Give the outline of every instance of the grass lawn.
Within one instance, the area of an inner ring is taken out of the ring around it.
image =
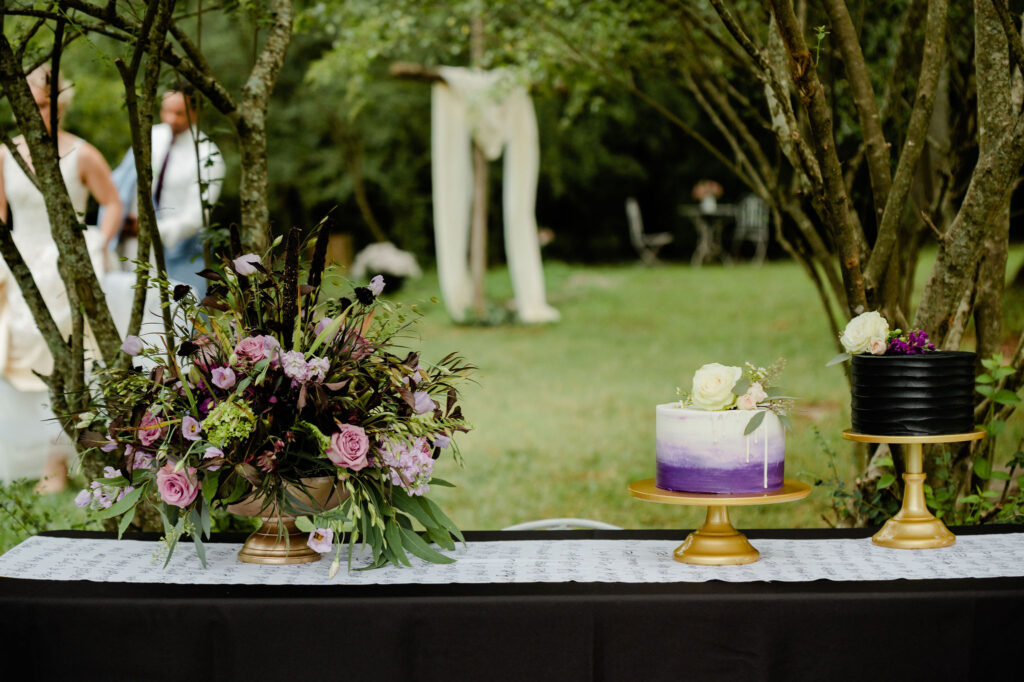
[[[463,529],[496,529],[519,522],[550,517],[588,517],[630,528],[688,528],[700,523],[704,510],[643,502],[630,497],[625,487],[632,481],[654,476],[655,404],[676,400],[676,387],[688,388],[693,372],[707,362],[767,364],[782,356],[788,361],[781,385],[800,399],[792,416],[794,431],[787,436],[787,476],[811,483],[829,475],[830,460],[814,432],[836,454],[839,474],[850,481],[857,470],[855,446],[839,438],[849,421],[848,389],[841,366],[824,367],[836,351],[815,290],[797,264],[779,261],[759,267],[618,266],[590,267],[546,263],[548,298],[562,313],[562,322],[551,325],[453,326],[439,302],[435,275],[408,284],[399,297],[425,314],[408,346],[422,351],[427,362],[457,350],[480,369],[464,391],[463,409],[475,429],[458,437],[466,467],[443,456],[434,473],[458,485],[453,490],[436,486],[430,492]],[[797,503],[734,509],[733,522],[739,527],[822,527],[828,507],[827,490],[815,487],[810,497]],[[38,503],[56,520],[50,527],[67,527],[82,523],[83,516],[72,506],[74,491]],[[511,286],[505,269],[495,269],[488,275],[488,295],[493,302],[511,299]],[[12,545],[20,530],[6,518],[0,524],[0,552]],[[1015,328],[1022,319],[1020,298],[1008,299],[1007,320]],[[1012,250],[1008,272],[1015,273],[1024,249]],[[1020,427],[1015,424],[1004,437],[1020,438]],[[931,259],[922,259],[922,283]]]

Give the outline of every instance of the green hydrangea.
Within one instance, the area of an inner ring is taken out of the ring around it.
[[[234,440],[241,440],[251,435],[256,423],[256,417],[252,411],[247,405],[237,403],[231,399],[218,404],[201,423],[208,436],[209,441],[218,447],[222,447],[228,442]]]

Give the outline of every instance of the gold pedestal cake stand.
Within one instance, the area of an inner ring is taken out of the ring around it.
[[[842,432],[842,438],[857,442],[907,445],[905,457],[906,470],[903,476],[905,487],[902,508],[872,538],[873,544],[896,549],[922,549],[946,547],[955,543],[955,536],[946,528],[945,524],[928,510],[925,500],[922,446],[926,444],[961,442],[979,440],[985,436],[985,431],[977,430],[969,433],[919,436],[895,436],[860,434],[847,429]]]
[[[629,485],[630,494],[642,500],[666,504],[697,506],[707,506],[707,514],[704,524],[686,538],[685,542],[674,551],[674,559],[684,563],[704,565],[733,565],[754,563],[759,559],[759,552],[749,542],[746,537],[732,526],[729,517],[729,507],[784,503],[805,498],[810,494],[810,486],[801,482],[787,479],[780,489],[761,493],[727,494],[675,492],[657,488],[653,478],[634,482]]]

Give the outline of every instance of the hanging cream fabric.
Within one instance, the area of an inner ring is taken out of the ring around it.
[[[535,112],[527,91],[503,72],[473,70],[457,67],[443,67],[439,70],[444,81],[433,86],[432,109],[432,161],[435,237],[440,288],[449,314],[457,321],[464,320],[471,303],[473,287],[468,267],[468,253],[473,180],[471,142],[475,140],[489,160],[497,159],[504,149],[503,215],[506,255],[520,321],[531,323],[550,322],[559,320],[559,312],[547,304],[535,215],[535,205],[539,160],[539,146]]]

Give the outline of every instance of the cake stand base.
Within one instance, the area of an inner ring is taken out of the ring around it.
[[[732,526],[728,516],[728,506],[708,505],[706,521],[699,529],[691,533],[686,539],[674,552],[674,559],[678,562],[701,565],[736,565],[752,563],[758,561],[760,554],[750,543],[746,537]]]
[[[947,547],[955,543],[955,535],[946,528],[945,524],[931,513],[926,504],[924,489],[926,476],[923,472],[923,456],[922,445],[930,443],[946,443],[979,440],[986,434],[983,430],[962,434],[946,434],[930,436],[895,436],[862,434],[844,429],[842,438],[856,442],[898,444],[906,446],[906,472],[902,477],[905,483],[902,508],[872,537],[873,544],[896,549],[927,549]]]
[[[686,493],[658,489],[653,478],[630,483],[629,488],[630,495],[643,500],[665,504],[707,506],[707,514],[704,524],[697,530],[689,534],[684,542],[673,552],[673,559],[683,563],[713,566],[749,564],[759,560],[760,554],[749,542],[746,537],[732,526],[729,516],[729,507],[782,503],[802,499],[810,493],[810,486],[799,481],[785,480],[781,489],[759,493],[734,494]]]

